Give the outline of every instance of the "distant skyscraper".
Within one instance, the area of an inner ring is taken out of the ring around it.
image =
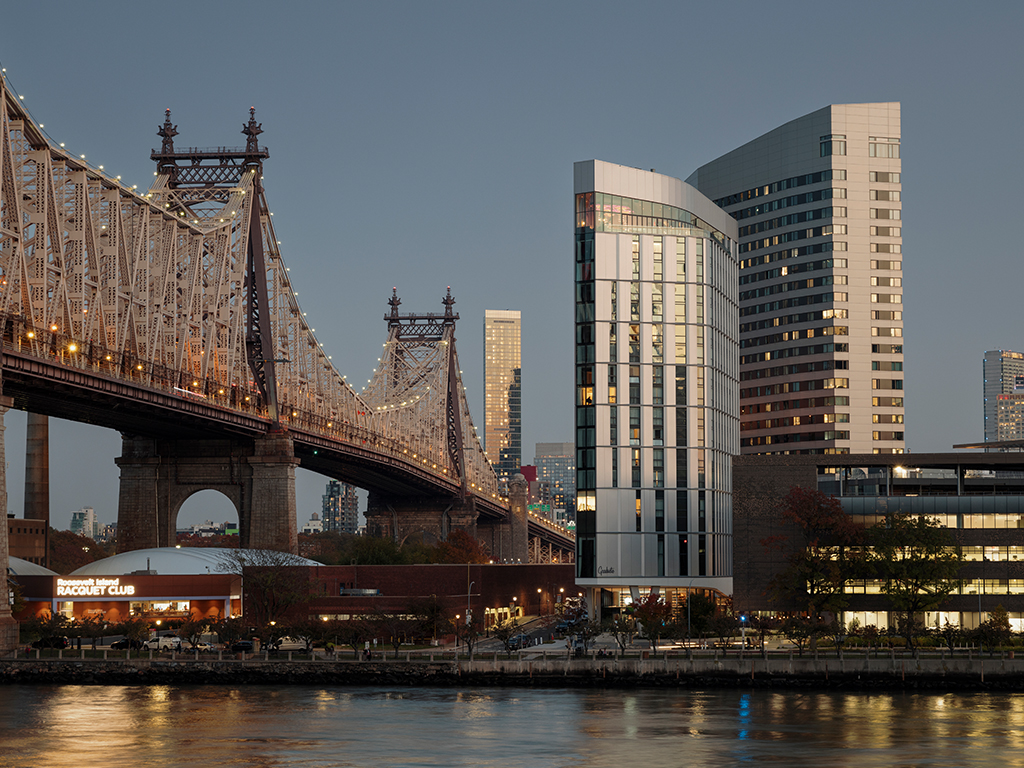
[[[86,507],[78,511],[71,512],[71,519],[70,530],[79,535],[95,539],[99,533],[99,526],[97,518],[93,508]]]
[[[984,353],[983,364],[984,438],[985,442],[1022,439],[1020,423],[1022,404],[1024,397],[1024,354],[1007,350],[991,350]]]
[[[538,480],[546,481],[550,484],[553,504],[555,508],[567,510],[574,519],[576,482],[575,443],[537,443],[535,447],[535,460]]]
[[[521,434],[521,311],[501,310],[486,310],[484,322],[484,414],[483,441],[486,455],[500,478],[508,480],[517,472],[522,463]]]
[[[322,530],[343,533],[356,534],[358,526],[358,499],[355,486],[335,480],[330,480],[327,485],[325,493],[322,498],[322,511],[321,518]]]
[[[736,219],[739,225],[741,453],[903,453],[904,439],[900,103],[834,104],[792,121],[699,168],[688,180]]]

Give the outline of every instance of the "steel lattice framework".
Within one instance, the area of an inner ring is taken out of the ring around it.
[[[52,144],[35,124],[0,75],[0,318],[6,349],[168,393],[265,418],[269,429],[294,429],[340,442],[356,442],[457,483],[464,493],[498,500],[497,480],[476,439],[459,375],[450,303],[435,334],[415,341],[400,331],[410,324],[390,319],[384,359],[364,393],[357,393],[338,373],[304,319],[278,245],[262,184],[262,160],[270,155],[255,140],[261,130],[251,110],[245,148],[175,151],[169,113],[159,133],[164,145],[152,154],[159,170],[152,189],[142,194]]]

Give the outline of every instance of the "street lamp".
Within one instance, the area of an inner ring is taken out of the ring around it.
[[[470,583],[469,589],[467,595],[467,602],[466,623],[468,627],[471,623],[471,600],[472,590],[475,585],[475,580]]]
[[[696,577],[694,577],[689,580],[687,587],[687,645],[690,646],[691,632],[691,615],[690,611],[692,594],[690,588]]]

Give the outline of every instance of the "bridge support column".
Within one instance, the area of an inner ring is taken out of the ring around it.
[[[509,482],[509,500],[510,508],[508,518],[478,525],[480,536],[490,550],[495,561],[506,563],[526,563],[530,561],[530,548],[527,516],[528,484],[523,476],[518,474]]]
[[[295,456],[291,437],[286,433],[275,433],[253,440],[168,441],[124,435],[122,457],[115,460],[121,471],[118,517],[118,551],[126,551],[155,547],[175,546],[177,514],[188,497],[201,490],[218,490],[230,499],[238,514],[241,546],[297,553],[295,485],[295,468],[299,463]]]
[[[3,588],[0,594],[0,653],[5,653],[15,648],[19,640],[19,625],[13,618],[8,598],[7,578],[9,563],[9,545],[8,526],[5,513],[3,523],[0,527],[0,572]],[[0,395],[0,509],[7,510],[6,471],[6,463],[4,445],[4,416],[12,404],[11,398]]]
[[[446,504],[437,498],[393,496],[370,492],[366,515],[368,536],[383,538],[390,538],[400,544],[410,537],[418,534],[427,542],[446,540],[451,531],[457,529],[465,530],[475,539],[477,535],[477,512],[472,498],[462,499],[453,498]]]

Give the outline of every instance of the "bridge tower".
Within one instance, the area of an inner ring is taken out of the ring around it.
[[[245,240],[239,251],[245,258],[243,296],[230,297],[245,304],[245,350],[248,367],[271,423],[264,437],[201,441],[163,440],[124,432],[122,456],[116,460],[121,472],[118,518],[119,550],[175,545],[176,514],[186,499],[198,490],[219,489],[233,502],[238,513],[242,546],[297,552],[295,468],[299,464],[289,432],[282,427],[275,365],[290,361],[275,357],[264,243],[269,233],[269,211],[262,187],[263,163],[270,153],[257,142],[263,126],[255,120],[255,108],[250,108],[250,118],[241,131],[246,137],[245,148],[174,149],[177,126],[171,123],[169,108],[157,133],[162,139],[161,148],[150,155],[157,164],[158,179],[151,194],[159,194],[168,213],[184,217],[208,232],[223,228],[225,209],[236,206],[248,207],[239,235]],[[247,198],[243,181],[251,185]]]
[[[455,302],[449,287],[443,300],[444,314],[399,314],[400,299],[395,288],[389,301],[390,311],[385,317],[389,333],[381,363],[363,395],[370,406],[380,411],[397,414],[405,429],[415,432],[423,444],[444,445],[455,488],[448,498],[404,488],[371,491],[366,515],[368,535],[389,537],[401,543],[416,534],[429,541],[445,540],[452,529],[460,528],[476,536],[477,510],[474,496],[470,491],[466,444],[476,436],[465,434],[472,431],[460,375],[455,339],[455,325],[460,316],[453,309]]]

